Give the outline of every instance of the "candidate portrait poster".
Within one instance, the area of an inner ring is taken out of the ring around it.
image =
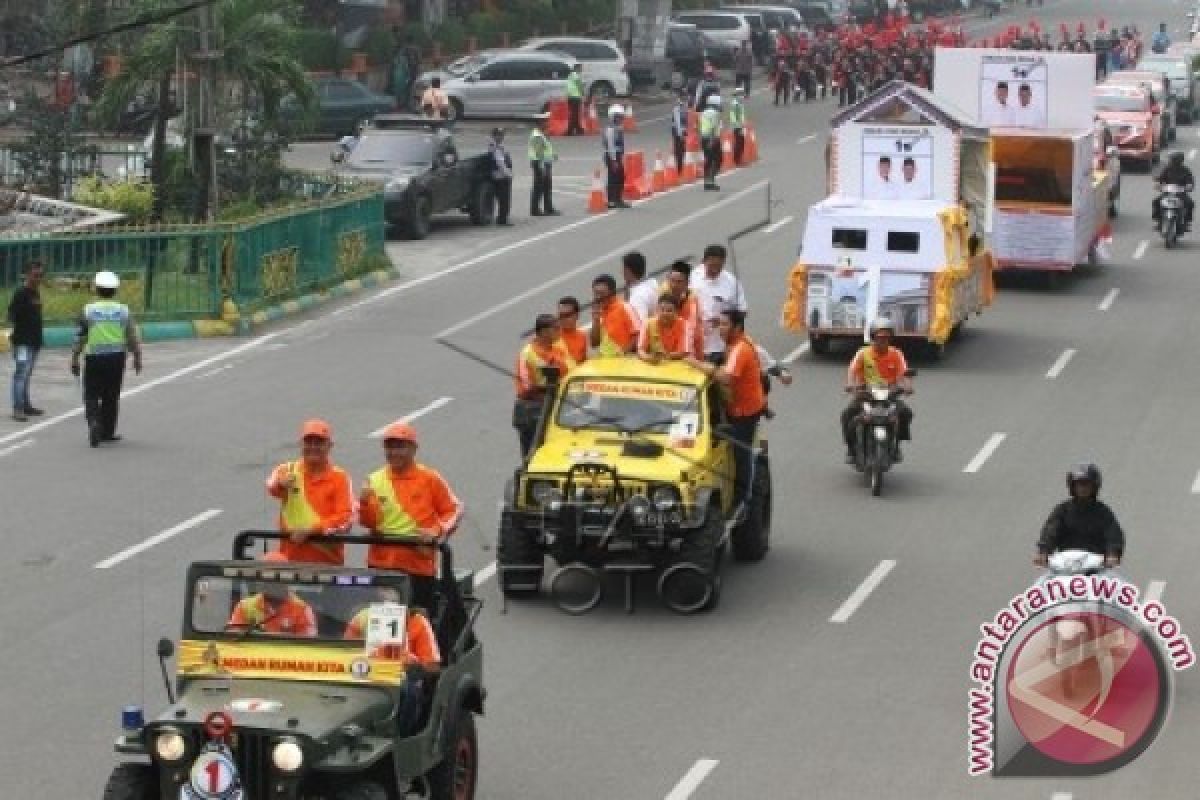
[[[862,198],[881,201],[910,200],[926,200],[934,198],[934,144],[932,132],[926,127],[864,128],[862,135]]]
[[[989,127],[1012,127],[1042,129],[1048,128],[1048,64],[1043,56],[1024,54],[1006,54],[1002,55],[984,55],[980,65],[979,98],[980,122]]]

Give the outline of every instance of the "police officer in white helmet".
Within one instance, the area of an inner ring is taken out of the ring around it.
[[[624,133],[623,129],[624,109],[620,104],[613,104],[608,111],[608,123],[603,132],[603,158],[607,173],[607,192],[608,208],[628,208],[631,206],[623,200],[623,191],[625,179],[623,161],[625,150]]]
[[[706,101],[706,106],[700,117],[699,126],[701,145],[704,155],[704,190],[719,190],[716,179],[721,164],[722,154],[721,134],[722,130],[721,111],[722,101],[720,95],[710,95]]]
[[[86,305],[80,315],[76,337],[71,357],[70,368],[73,375],[80,376],[80,355],[83,354],[83,394],[90,445],[96,448],[101,441],[111,442],[121,439],[116,433],[121,388],[128,354],[132,354],[134,371],[140,375],[142,367],[141,343],[129,309],[126,305],[114,300],[121,281],[115,273],[103,270],[95,275],[94,286],[98,299]]]

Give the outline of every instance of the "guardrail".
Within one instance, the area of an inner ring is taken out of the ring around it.
[[[24,265],[36,259],[44,264],[43,311],[47,326],[71,322],[91,296],[90,283],[95,272],[108,269],[123,277],[118,299],[129,304],[139,321],[220,317],[227,298],[244,314],[331,286],[376,268],[384,255],[385,228],[382,187],[324,175],[296,174],[289,178],[291,192],[301,200],[296,204],[240,222],[205,225],[113,226],[87,230],[0,236],[0,305],[6,306],[9,294],[21,283]]]

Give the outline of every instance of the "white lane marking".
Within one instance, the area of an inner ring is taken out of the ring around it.
[[[587,199],[590,195],[590,191],[577,191],[568,189],[564,189],[560,187],[554,187],[553,192],[554,194],[559,195],[559,194],[573,197]]]
[[[278,331],[267,334],[226,351],[214,355],[150,381],[122,392],[121,398],[125,399],[197,372],[261,346],[282,335],[287,331]],[[16,440],[83,414],[84,410],[82,406],[43,420],[14,433],[0,437],[0,445]]]
[[[963,473],[977,473],[1006,438],[1007,434],[1002,432],[992,433],[991,436],[971,461],[963,469]]]
[[[1143,602],[1143,607],[1152,602],[1160,602],[1165,588],[1165,581],[1157,580],[1149,581]]]
[[[222,513],[220,509],[210,509],[161,532],[94,565],[95,569],[108,569],[177,535],[202,524]]]
[[[473,581],[474,588],[478,589],[495,575],[497,568],[496,562],[492,562],[487,565],[479,569],[475,574]]]
[[[1098,305],[1097,310],[1104,312],[1110,310],[1119,295],[1120,291],[1118,288],[1114,288],[1109,291]]]
[[[896,560],[883,560],[876,567],[837,610],[830,618],[831,623],[845,623],[879,585],[896,565]]]
[[[1050,800],[1073,800],[1073,795],[1069,792],[1056,792],[1051,795]]]
[[[769,225],[761,231],[763,235],[768,235],[774,232],[780,228],[792,222],[794,218],[789,215]]]
[[[1046,379],[1054,379],[1059,376],[1076,353],[1076,349],[1068,348],[1063,351],[1046,374]]]
[[[453,398],[449,397],[440,397],[427,405],[395,420],[394,422],[408,424],[452,402]],[[369,434],[368,438],[380,438],[388,426],[395,423],[388,423],[388,424],[376,430]]]
[[[718,764],[719,760],[703,758],[696,761],[684,776],[666,796],[664,800],[687,800]]]
[[[234,365],[230,364],[226,364],[198,375],[196,380],[201,380],[215,375],[227,370],[232,369]]]
[[[1144,256],[1148,246],[1148,240],[1141,240],[1137,246],[1132,256],[1133,260],[1139,260]]]
[[[1187,161],[1192,161],[1195,159],[1197,152],[1197,148],[1193,148],[1188,151],[1187,156]]]
[[[801,356],[808,352],[810,348],[810,342],[805,342],[788,354],[782,359],[782,363],[791,364]]]
[[[32,439],[27,440],[0,450],[0,457],[4,457],[24,448],[35,444],[36,440]]]
[[[1199,471],[1192,485],[1191,490],[1191,494],[1200,494],[1200,473]]]
[[[797,139],[796,144],[804,144],[812,141],[817,138],[817,134],[808,134],[810,135],[803,136]]]
[[[286,342],[275,342],[267,345],[265,349],[272,351],[280,350],[286,348],[289,344]]]
[[[594,269],[598,265],[612,260],[619,254],[638,247],[666,233],[687,225],[696,220],[738,200],[749,193],[759,190],[770,182],[760,181],[726,198],[719,202],[697,210],[675,220],[669,224],[637,239],[624,243],[620,247],[602,255],[576,268],[560,274],[551,280],[535,286],[438,333],[433,338],[439,340],[447,338],[492,316],[521,303],[545,291],[555,285],[565,282]]]

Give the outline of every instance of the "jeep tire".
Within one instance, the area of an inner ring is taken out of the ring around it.
[[[447,750],[442,755],[442,761],[427,774],[430,800],[473,800],[478,778],[478,748],[473,714],[465,709],[459,709],[456,717],[451,724]]]
[[[103,800],[159,800],[159,793],[155,773],[152,766],[134,763],[118,764],[111,772],[103,793]]]
[[[675,569],[684,565],[693,565],[707,574],[710,578],[710,590],[705,601],[693,609],[684,604],[686,608],[677,608],[672,604],[672,609],[680,613],[715,609],[719,603],[721,586],[720,566],[721,542],[725,528],[725,523],[718,504],[714,502],[709,506],[704,524],[699,528],[687,532],[682,540],[678,554],[668,569]]]
[[[332,800],[388,800],[388,794],[385,788],[378,783],[366,781],[361,781],[347,784],[339,787],[332,793]]]
[[[744,521],[732,533],[732,551],[735,559],[739,561],[761,561],[769,550],[769,544],[772,508],[772,484],[768,462],[763,459],[756,466],[751,496]]]
[[[417,240],[425,239],[430,233],[432,221],[432,199],[427,195],[419,195],[414,199],[406,224],[407,232],[410,239]]]
[[[503,514],[498,537],[497,559],[498,571],[497,575],[501,591],[507,596],[518,596],[535,594],[540,591],[544,570],[544,556],[538,544],[530,534],[514,526],[510,516]]]
[[[495,201],[494,188],[490,181],[483,180],[474,189],[469,204],[469,213],[472,224],[479,226],[484,226],[493,224],[495,217],[496,206]]]

